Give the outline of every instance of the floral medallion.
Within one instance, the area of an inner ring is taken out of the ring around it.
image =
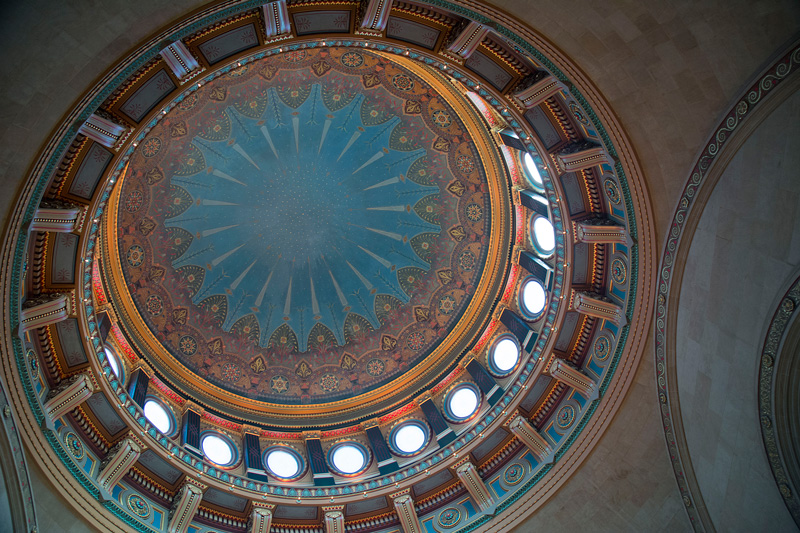
[[[144,498],[137,494],[132,494],[127,497],[126,503],[131,512],[139,517],[144,519],[149,517],[151,513],[151,508],[147,501]]]

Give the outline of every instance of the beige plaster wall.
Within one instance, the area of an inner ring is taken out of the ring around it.
[[[106,0],[100,1],[78,0],[27,0],[0,2],[0,48],[3,52],[0,62],[0,188],[0,211],[3,227],[7,220],[9,207],[16,196],[20,181],[26,174],[36,155],[55,127],[81,96],[107,69],[127,54],[129,50],[167,23],[205,3],[201,0]]]
[[[681,409],[687,442],[703,498],[718,531],[792,531],[796,527],[780,496],[768,464],[762,442],[757,407],[757,384],[760,354],[766,325],[777,308],[777,303],[800,264],[800,92],[796,92],[761,124],[735,155],[714,188],[697,226],[687,259],[678,308],[676,358]]]

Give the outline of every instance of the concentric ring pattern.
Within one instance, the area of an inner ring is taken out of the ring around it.
[[[17,366],[4,376],[23,396],[14,401],[30,440],[60,491],[92,520],[148,532],[329,532],[509,531],[541,505],[588,454],[620,404],[644,343],[650,303],[650,288],[638,285],[653,265],[649,208],[633,152],[611,111],[586,78],[541,36],[487,5],[462,2],[230,1],[209,4],[147,41],[87,92],[44,149],[18,205],[6,251],[12,266],[0,274],[11,313],[6,328]]]

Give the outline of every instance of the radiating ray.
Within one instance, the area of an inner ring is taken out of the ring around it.
[[[375,233],[386,236],[393,239],[398,241],[402,241],[403,239],[402,235],[395,233],[372,228],[355,224],[350,224],[350,225],[362,228]]]
[[[296,149],[297,153],[299,153],[299,117],[295,116],[292,119]]]
[[[239,226],[239,224],[235,224],[237,225],[232,225],[221,227],[200,231],[199,233],[201,237],[205,237],[227,230]]]
[[[294,278],[290,277],[288,285],[287,294],[284,307],[284,316],[289,316],[291,308],[292,286],[292,282]]]
[[[211,266],[216,266],[223,261],[229,257],[245,245],[244,243],[218,257],[211,261]]]
[[[255,307],[260,307],[264,297],[274,271],[275,266],[274,264],[255,302]]]
[[[232,148],[236,151],[255,167],[259,170],[261,169],[258,166],[253,160],[244,150],[238,143],[235,143]]]
[[[375,154],[360,167],[353,172],[353,175],[357,173],[364,168],[378,160],[383,157],[384,157],[385,153],[382,151],[380,151]]]
[[[312,311],[313,315],[316,316],[320,315],[319,305],[316,297],[315,288],[311,271],[311,265],[309,261],[309,278],[311,295]]]
[[[248,186],[244,183],[221,171],[212,167],[208,167],[211,169],[211,174],[220,178],[245,186]]]
[[[260,130],[268,143],[272,151],[276,158],[276,159],[280,159],[277,151],[274,145],[269,132],[266,126],[261,126]]]
[[[337,159],[338,162],[341,158],[347,151],[355,142],[361,134],[361,131],[355,131]]]
[[[373,289],[373,285],[352,265],[349,261],[346,261],[347,264],[361,281],[364,286],[369,290],[371,291]]]
[[[386,186],[392,184],[397,183],[401,180],[400,179],[399,177],[395,177],[388,179],[376,184],[363,189],[364,191],[380,187]]]
[[[339,300],[343,307],[347,307],[348,303],[344,294],[336,280],[330,268],[327,263],[323,255],[322,257],[323,261],[324,261],[329,273],[331,280],[333,284]]]
[[[207,206],[237,206],[240,204],[234,203],[215,200],[202,199],[198,201],[198,205]]]
[[[233,292],[243,280],[247,274],[257,262],[257,260],[251,263],[234,281],[231,285],[230,288]]]
[[[331,125],[332,121],[331,119],[326,119],[323,129],[318,150],[318,154],[320,153],[325,139],[327,135],[329,129]]]
[[[402,212],[406,211],[406,210],[405,206],[401,205],[397,205],[399,206],[394,206],[372,207],[368,207],[365,209],[369,210],[388,211]]]
[[[359,245],[357,245],[360,249],[387,268],[391,269],[392,265],[389,261],[381,257],[369,250]]]

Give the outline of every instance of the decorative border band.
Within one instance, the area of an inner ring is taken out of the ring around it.
[[[677,401],[671,401],[668,380],[668,369],[667,346],[673,340],[667,336],[667,325],[674,317],[669,317],[669,300],[675,266],[691,211],[699,191],[706,183],[709,171],[717,160],[726,143],[741,127],[761,102],[768,96],[789,76],[798,70],[800,63],[800,46],[796,42],[788,52],[770,66],[732,107],[717,127],[694,165],[687,183],[679,199],[677,208],[671,221],[659,268],[658,289],[655,323],[655,364],[659,404],[667,447],[682,499],[691,522],[696,531],[704,531],[706,527],[703,518],[707,519],[700,495],[694,495],[687,479],[687,470],[691,473],[691,464],[683,445],[677,442],[675,420],[679,426],[678,433],[682,433],[679,408],[672,405]]]

